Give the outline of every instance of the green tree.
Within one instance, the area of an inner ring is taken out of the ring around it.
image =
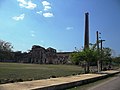
[[[11,54],[13,47],[11,44],[11,43],[1,40],[0,41],[0,58],[1,60],[10,59],[14,56],[13,55],[12,52]]]
[[[119,66],[120,64],[120,56],[112,58],[112,61],[115,66]]]
[[[84,71],[85,69],[85,73],[89,73],[90,69],[89,71],[90,64],[91,62],[95,62],[96,61],[98,57],[97,50],[91,49],[93,48],[89,48],[81,51],[75,52],[72,54],[71,55],[71,60],[74,64],[78,65],[81,61],[84,62],[84,69],[85,67]]]
[[[111,50],[108,46],[107,48],[103,48],[101,55],[102,53],[102,61],[103,61],[105,65],[109,65],[110,67],[112,60],[112,56],[111,58],[112,54],[112,48]]]

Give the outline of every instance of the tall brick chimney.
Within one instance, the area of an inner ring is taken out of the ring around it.
[[[89,12],[85,13],[85,30],[84,43],[84,49],[89,48],[89,13],[87,13]]]

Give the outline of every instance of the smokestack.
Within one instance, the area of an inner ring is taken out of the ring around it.
[[[85,31],[84,44],[84,49],[89,48],[89,13],[87,13],[89,12],[85,13]]]

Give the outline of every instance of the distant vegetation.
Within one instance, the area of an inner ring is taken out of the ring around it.
[[[13,59],[13,56],[12,51],[13,47],[10,42],[5,42],[7,41],[0,40],[0,60],[8,60]]]
[[[79,50],[75,52],[74,51],[71,55],[71,62],[76,65],[80,65],[84,67],[85,74],[86,73],[88,73],[92,70],[90,70],[90,66],[96,66],[98,65],[97,61],[99,60],[100,61],[99,65],[100,63],[100,69],[102,70],[113,69],[110,67],[113,67],[115,65],[119,65],[120,63],[120,57],[113,58],[111,55],[112,55],[112,50],[109,48],[103,48],[101,49],[103,50],[99,49],[99,52],[97,48],[95,48],[94,44],[91,45],[94,45],[89,47],[91,48],[84,49],[79,51]]]

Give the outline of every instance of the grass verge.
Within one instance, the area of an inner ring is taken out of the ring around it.
[[[46,79],[52,77],[60,77],[65,76],[74,75],[78,74],[83,73],[83,69],[82,68],[78,66],[68,65],[48,65],[32,64],[28,64],[12,63],[0,63],[0,83],[4,83],[15,82],[24,81],[33,80]]]

